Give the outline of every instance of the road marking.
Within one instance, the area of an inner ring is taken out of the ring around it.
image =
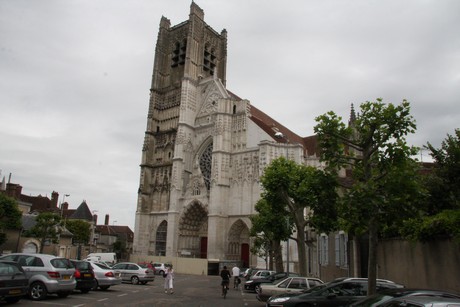
[[[118,297],[120,297],[128,295],[128,294],[125,293],[123,294],[118,295]]]
[[[108,298],[104,298],[102,299],[96,300],[100,302],[107,300],[108,300]]]

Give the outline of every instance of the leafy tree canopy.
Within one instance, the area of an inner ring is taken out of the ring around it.
[[[60,234],[61,228],[61,219],[60,215],[50,212],[42,212],[37,216],[36,220],[36,224],[29,230],[25,232],[25,236],[34,237],[38,238],[41,243],[40,249],[40,253],[44,252],[43,251],[44,245],[47,240],[53,243],[58,243],[58,234]]]
[[[83,220],[68,220],[66,223],[65,227],[73,234],[73,242],[78,243],[87,243],[90,239],[91,232],[90,225],[89,223]]]
[[[19,229],[21,226],[21,218],[22,214],[17,205],[17,203],[14,199],[7,196],[1,193],[0,194],[0,245],[6,242],[6,237],[5,230],[10,229]]]

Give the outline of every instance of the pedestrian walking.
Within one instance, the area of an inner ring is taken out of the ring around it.
[[[164,273],[163,276],[165,280],[164,287],[165,293],[167,294],[169,290],[170,295],[174,293],[173,287],[174,273],[174,272],[172,264],[168,265],[167,265]]]
[[[232,275],[234,278],[234,286],[233,284],[234,289],[239,289],[239,284],[240,286],[241,281],[239,277],[240,275],[240,271],[239,267],[235,265],[232,269]]]

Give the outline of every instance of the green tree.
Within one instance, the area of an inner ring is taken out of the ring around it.
[[[420,215],[405,221],[404,226],[400,233],[409,240],[426,242],[441,237],[451,237],[460,242],[460,206],[459,200],[460,196],[460,130],[456,129],[454,135],[447,135],[447,138],[441,143],[441,148],[437,149],[428,142],[426,148],[429,149],[434,160],[434,168],[424,178],[424,183],[429,196],[427,197],[425,205]]]
[[[126,259],[127,254],[126,243],[125,241],[117,239],[118,240],[114,242],[112,246],[113,250],[116,254],[118,259]]]
[[[264,174],[261,179],[264,190],[263,198],[275,209],[267,214],[273,214],[271,212],[282,213],[277,220],[277,224],[271,224],[267,226],[272,230],[278,228],[287,230],[287,234],[291,239],[296,240],[299,259],[299,272],[302,276],[306,276],[308,272],[307,268],[306,239],[306,227],[309,226],[317,229],[321,231],[329,231],[335,228],[336,222],[335,205],[337,197],[336,190],[336,178],[319,169],[313,167],[298,164],[291,160],[281,157],[276,159],[264,170]],[[291,236],[294,227],[297,233],[296,237]]]
[[[418,172],[420,165],[410,158],[416,154],[418,149],[407,145],[406,136],[416,130],[415,120],[410,114],[410,104],[405,99],[400,105],[384,104],[380,98],[375,102],[366,102],[360,105],[361,111],[348,127],[343,123],[341,118],[331,111],[316,118],[317,124],[314,129],[318,136],[321,153],[321,159],[326,162],[328,170],[335,171],[345,168],[351,171],[351,180],[343,183],[343,194],[338,211],[343,228],[350,233],[359,235],[365,233],[369,234],[368,285],[368,295],[376,292],[376,276],[378,235],[385,227],[391,227],[396,224],[400,225],[403,220],[417,212],[417,205],[423,195]]]
[[[65,227],[73,234],[73,238],[72,239],[74,243],[77,243],[86,244],[89,242],[91,233],[90,224],[87,222],[83,220],[67,220]]]
[[[50,212],[43,212],[38,215],[36,219],[36,223],[30,230],[26,231],[24,235],[30,237],[34,237],[40,240],[40,253],[42,253],[45,245],[45,242],[48,241],[55,244],[58,243],[58,236],[61,231],[61,219],[60,215]]]
[[[17,203],[14,199],[0,193],[0,245],[4,244],[7,239],[5,231],[8,229],[20,229],[21,225],[21,219],[22,213],[18,208]]]
[[[270,203],[263,197],[267,195],[264,192],[261,199],[255,205],[256,214],[250,217],[252,224],[250,235],[255,238],[254,245],[252,249],[252,252],[266,259],[268,258],[270,267],[271,269],[275,264],[275,270],[279,272],[283,271],[283,262],[281,250],[281,241],[287,240],[289,233],[286,226],[286,210],[281,206],[279,206],[280,202],[276,202]]]
[[[447,137],[441,144],[441,148],[438,149],[428,142],[426,148],[430,150],[430,154],[434,160],[435,164],[434,172],[429,177],[427,186],[430,191],[430,195],[428,211],[429,214],[434,214],[446,209],[460,209],[460,202],[459,204],[460,195],[460,129],[456,129],[454,135],[447,135]]]

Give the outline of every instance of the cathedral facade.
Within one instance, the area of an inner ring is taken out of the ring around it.
[[[274,159],[284,156],[299,163],[319,165],[315,137],[300,137],[252,105],[249,101],[238,97],[226,88],[227,34],[225,29],[218,33],[204,22],[204,11],[192,1],[188,20],[172,27],[168,18],[162,17],[156,46],[146,131],[143,145],[137,208],[136,213],[133,253],[143,255],[204,258],[216,260],[238,261],[244,266],[256,265],[254,256],[250,255],[251,239],[248,232],[251,227],[249,216],[255,213],[254,207],[261,194],[260,178],[265,167]]]

